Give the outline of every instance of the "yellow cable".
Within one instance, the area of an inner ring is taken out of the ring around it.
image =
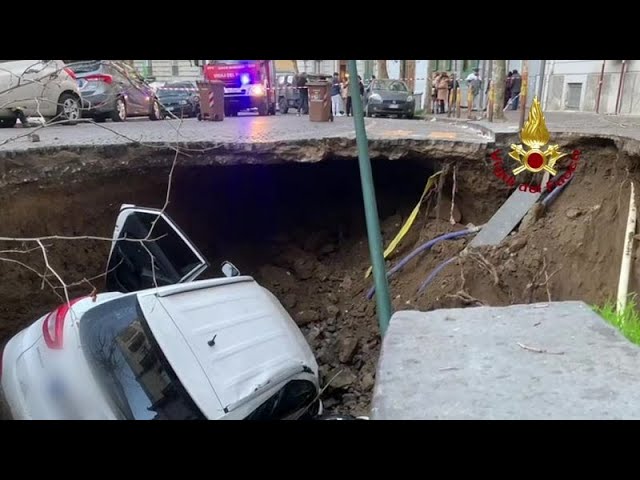
[[[417,204],[404,224],[398,233],[385,250],[383,255],[385,259],[393,252],[410,229],[418,214],[422,203],[426,195],[435,185],[435,181],[442,171],[438,171],[429,178],[426,184],[423,192]],[[369,267],[365,274],[365,279],[369,277],[372,272],[372,267]]]

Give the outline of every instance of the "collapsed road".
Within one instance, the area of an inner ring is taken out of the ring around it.
[[[324,393],[327,408],[367,415],[380,345],[374,303],[365,296],[372,280],[363,278],[369,262],[352,120],[339,117],[333,124],[312,124],[293,117],[236,117],[217,124],[195,122],[132,122],[116,124],[42,128],[37,142],[15,130],[0,130],[0,236],[91,235],[110,237],[120,204],[131,203],[159,208],[164,204],[169,169],[179,148],[168,212],[213,263],[229,260],[276,295],[303,330],[318,359],[324,382],[340,373]],[[442,242],[409,262],[390,282],[394,309],[427,310],[483,305],[495,306],[556,300],[580,300],[598,305],[615,294],[630,179],[637,181],[638,140],[629,138],[572,133],[554,135],[554,141],[564,150],[581,149],[583,159],[570,186],[547,208],[496,246],[479,247],[472,255],[456,257],[474,237],[464,236]],[[417,203],[429,176],[442,170],[437,191],[427,197],[415,222],[387,263],[388,269],[420,245],[443,234],[486,223],[509,196],[510,188],[493,175],[489,154],[497,148],[507,149],[515,134],[509,131],[495,136],[471,125],[397,120],[366,119],[385,246],[393,239]],[[5,339],[59,302],[37,274],[16,263],[0,262],[0,339]],[[71,295],[88,294],[100,280],[85,281],[103,273],[109,242],[88,240],[66,241],[47,240],[48,261],[71,287]],[[2,255],[32,267],[37,272],[45,271],[41,251]],[[455,257],[420,294],[417,290],[436,267]],[[630,289],[636,290],[640,276],[640,260],[634,262]],[[24,247],[13,242],[0,242],[0,251]],[[219,275],[215,267],[208,272],[209,277]]]

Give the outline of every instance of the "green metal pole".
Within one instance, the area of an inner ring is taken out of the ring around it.
[[[383,245],[378,215],[376,198],[371,165],[368,149],[368,142],[366,134],[362,101],[360,94],[356,60],[348,60],[350,94],[352,99],[352,105],[358,151],[360,174],[364,204],[369,247],[373,269],[373,274],[376,291],[376,301],[378,318],[381,335],[385,335],[391,316],[391,303],[383,253]]]

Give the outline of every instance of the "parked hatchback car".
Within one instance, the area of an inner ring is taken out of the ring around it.
[[[195,82],[175,82],[173,83],[168,83],[163,86],[158,88],[156,93],[162,109],[163,116],[175,116],[179,118],[193,117],[197,117],[200,112],[200,101],[199,94]]]
[[[26,117],[39,116],[48,120],[63,121],[67,124],[75,124],[81,117],[81,108],[80,95],[74,72],[61,60],[0,60],[0,128],[12,128],[17,122],[17,110],[21,110]]]
[[[387,79],[379,80],[375,79],[371,82],[365,92],[365,116],[384,115],[395,115],[399,117],[413,118],[415,111],[415,99],[404,81]]]
[[[276,298],[248,276],[243,276],[230,264],[225,265],[223,278],[194,281],[208,266],[204,257],[167,215],[156,210],[124,205],[118,217],[107,272],[107,293],[75,299],[46,314],[11,339],[0,354],[0,386],[12,418],[25,419],[302,419],[320,413],[318,364],[301,332]],[[140,238],[154,238],[143,246]]]
[[[77,77],[78,84],[82,99],[83,114],[100,123],[108,118],[116,122],[121,122],[130,117],[148,116],[152,120],[158,120],[162,118],[161,108],[154,90],[133,67],[123,62],[107,60],[91,60],[85,61],[73,62],[73,69]]]

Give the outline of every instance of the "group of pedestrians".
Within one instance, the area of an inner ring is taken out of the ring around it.
[[[334,117],[346,115],[349,116],[353,116],[352,101],[351,92],[349,88],[350,81],[348,73],[341,79],[339,74],[336,72],[333,76],[331,88],[332,113]],[[359,74],[358,79],[359,93],[362,100],[365,92],[364,84]]]
[[[453,98],[452,94],[452,90],[459,87],[459,82],[454,79],[454,75],[443,72],[435,72],[432,82],[432,89],[431,93],[432,99],[432,114],[439,114],[448,113]],[[522,79],[517,69],[512,70],[514,71],[509,71],[505,81],[504,109],[518,110],[521,90]],[[476,68],[466,77],[465,82],[472,95],[472,103],[471,108],[476,111],[487,109],[480,104],[480,93],[483,82],[478,70],[480,69]],[[485,93],[488,94],[491,82],[489,79]]]

